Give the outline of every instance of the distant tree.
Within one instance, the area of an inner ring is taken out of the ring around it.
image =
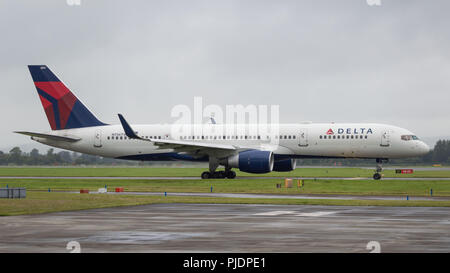
[[[15,147],[11,149],[9,153],[11,154],[9,155],[19,156],[23,153],[22,152],[20,148],[19,147]]]
[[[61,163],[68,164],[72,163],[72,157],[70,152],[66,151],[62,151],[57,154],[57,155],[59,158],[61,162]]]
[[[433,156],[432,158],[433,162],[441,163],[445,163],[448,161],[450,149],[450,140],[438,140],[433,150]]]
[[[433,159],[434,150],[431,150],[431,151],[421,157],[421,161],[424,163],[428,163],[426,164],[432,163]]]
[[[45,157],[45,164],[54,165],[56,162],[56,155],[54,154],[54,150],[55,149],[51,148],[47,150],[47,153]]]
[[[88,165],[93,164],[98,164],[100,160],[99,161],[100,157],[86,154],[80,154],[82,155],[78,157],[75,162],[78,164],[84,164]]]
[[[22,152],[20,148],[19,147],[15,147],[11,149],[9,153],[9,160],[8,158],[9,163],[18,164],[20,164],[19,165],[23,163],[22,156]]]
[[[26,162],[30,165],[41,165],[43,163],[40,155],[38,149],[35,148],[30,152],[28,160]]]
[[[35,148],[34,147],[30,153],[30,157],[35,158],[39,158],[40,154],[39,155],[39,150]]]
[[[0,151],[0,165],[6,165],[7,163],[7,158],[3,151]]]

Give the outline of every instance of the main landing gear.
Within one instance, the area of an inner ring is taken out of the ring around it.
[[[231,171],[218,171],[212,172],[206,171],[201,174],[201,178],[204,179],[225,179],[223,178],[233,179],[236,177],[236,173],[235,172],[230,170]]]
[[[386,162],[388,161],[387,159],[381,159],[377,158],[376,161],[377,165],[376,167],[376,171],[374,175],[373,174],[373,179],[376,180],[380,180],[382,176],[380,173],[382,170],[382,166],[383,160]]]
[[[216,158],[210,157],[209,164],[209,171],[206,171],[201,174],[201,178],[204,179],[225,179],[223,178],[233,179],[236,177],[236,173],[229,168],[231,167],[225,166],[225,171],[216,171],[217,167],[219,166],[219,162]]]
[[[236,173],[232,171],[230,167],[226,164],[222,163],[225,167],[225,171],[220,171],[216,172],[217,168],[220,164],[218,159],[214,157],[210,157],[209,160],[209,172],[203,172],[201,177],[203,178],[201,179],[209,179],[213,178],[221,179],[225,178],[232,179],[236,177]]]

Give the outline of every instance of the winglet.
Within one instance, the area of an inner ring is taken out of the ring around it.
[[[121,114],[118,114],[119,118],[126,135],[130,138],[136,139],[140,139],[140,137],[136,135],[136,134],[132,129],[131,127]]]

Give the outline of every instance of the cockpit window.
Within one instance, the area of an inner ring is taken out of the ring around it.
[[[419,140],[419,138],[417,136],[413,135],[403,135],[402,134],[401,139],[405,141],[415,140]]]

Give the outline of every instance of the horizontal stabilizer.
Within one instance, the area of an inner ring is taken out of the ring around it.
[[[53,135],[40,133],[29,132],[23,131],[15,131],[15,133],[26,135],[33,137],[44,138],[57,141],[74,142],[81,140],[81,138],[72,137],[64,136]]]

